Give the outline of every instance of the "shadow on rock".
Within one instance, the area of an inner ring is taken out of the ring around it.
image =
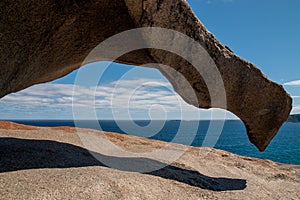
[[[113,168],[110,166],[107,166],[100,162],[102,160],[109,161],[114,164],[119,163],[119,167],[113,167],[122,170],[139,172],[141,170],[138,166],[164,166],[160,169],[145,173],[151,175],[173,180],[204,189],[216,191],[237,190],[242,190],[246,188],[246,180],[242,179],[222,178],[217,178],[206,176],[197,171],[186,169],[181,166],[168,165],[164,163],[151,159],[145,158],[123,158],[103,155],[98,153],[92,152],[94,156],[87,150],[81,147],[70,144],[47,140],[34,140],[11,138],[0,138],[0,173],[28,169],[53,168],[87,167],[88,166],[100,166]]]

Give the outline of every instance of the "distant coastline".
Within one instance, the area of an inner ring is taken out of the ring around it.
[[[300,114],[296,114],[294,115],[290,115],[290,116],[287,121],[288,122],[300,123]]]

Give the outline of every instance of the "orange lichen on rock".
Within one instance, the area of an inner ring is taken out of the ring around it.
[[[70,133],[76,133],[77,131],[75,127],[61,126],[57,127],[51,127],[51,129],[55,130],[59,130],[64,131]]]
[[[15,130],[37,130],[38,128],[34,126],[25,125],[21,124],[13,123],[15,122],[4,121],[0,121],[0,129]]]
[[[127,140],[129,139],[125,137],[127,136],[121,134],[117,134],[112,132],[103,132],[106,136],[113,139],[114,138],[118,140],[123,141]]]

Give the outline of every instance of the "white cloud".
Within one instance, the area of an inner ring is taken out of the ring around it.
[[[293,110],[300,110],[300,105],[292,107],[295,109]]]
[[[300,80],[295,80],[293,81],[292,81],[284,83],[284,85],[289,86],[300,86]]]
[[[175,113],[170,118],[177,118],[183,115],[195,119],[195,116],[205,116],[210,119],[211,110],[202,111],[186,103],[179,95],[175,93],[170,83],[160,79],[149,79],[141,78],[132,80],[121,80],[112,82],[96,87],[78,86],[74,86],[70,84],[44,84],[36,85],[14,94],[10,94],[0,100],[0,118],[4,119],[12,116],[15,118],[25,118],[29,116],[36,118],[47,119],[49,116],[53,118],[62,117],[72,118],[72,109],[79,109],[83,114],[82,118],[89,117],[84,115],[88,109],[95,109],[97,114],[102,117],[106,115],[112,115],[111,112],[118,113],[120,117],[126,117],[129,112],[142,114],[147,117],[149,113],[156,112],[156,116],[162,116],[166,113]]]
[[[68,116],[72,116],[72,108],[76,108],[85,110],[91,108],[100,111],[104,109],[109,110],[113,109],[115,113],[119,113],[123,114],[128,112],[147,113],[154,110],[158,112],[168,112],[181,113],[183,112],[188,113],[199,114],[208,118],[211,114],[212,110],[200,110],[188,104],[177,94],[173,90],[171,84],[163,80],[153,79],[145,79],[141,78],[132,80],[122,80],[111,82],[107,84],[96,87],[74,86],[70,84],[42,84],[33,86],[17,93],[8,95],[0,100],[0,118],[4,119],[10,116],[18,117],[18,115],[25,117],[28,115],[34,115],[46,118],[50,116],[56,117],[57,115]],[[300,109],[300,105],[294,105],[292,113],[299,113]],[[295,81],[284,84],[287,85],[295,85],[299,81]],[[294,100],[300,98],[300,96],[293,96]],[[234,118],[231,113],[229,118]]]
[[[300,112],[300,105],[296,105],[298,106],[294,106],[292,110],[291,114],[299,114]]]
[[[137,79],[135,80],[121,80],[113,82],[97,87],[74,86],[70,84],[44,84],[36,85],[14,94],[10,94],[0,100],[0,105],[1,113],[0,118],[6,118],[6,113],[11,113],[17,115],[21,115],[26,116],[27,113],[35,113],[46,116],[55,111],[59,116],[59,112],[68,112],[71,117],[72,108],[87,109],[91,108],[102,109],[127,110],[133,110],[137,112],[152,110],[153,105],[158,104],[164,107],[167,113],[181,108],[192,110],[186,104],[173,90],[170,83],[161,80],[149,79]]]

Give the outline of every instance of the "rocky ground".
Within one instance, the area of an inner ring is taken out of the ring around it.
[[[181,145],[113,133],[106,133],[85,129],[77,129],[68,127],[44,128],[20,125],[8,122],[0,122],[0,199],[143,199],[300,199],[300,170],[299,166],[281,164],[270,161],[240,156],[217,149],[188,147]],[[168,152],[185,152],[182,156],[171,164],[159,169],[142,173],[138,166],[145,166],[154,167],[168,163],[168,159],[143,157],[132,158],[112,155],[105,155],[101,152],[97,152],[97,148],[88,144],[96,158],[105,159],[117,163],[119,167],[103,164],[93,157],[85,147],[87,143],[84,138],[77,136],[82,134],[95,136],[106,144],[104,137],[123,150],[138,153],[151,152],[162,148]]]

